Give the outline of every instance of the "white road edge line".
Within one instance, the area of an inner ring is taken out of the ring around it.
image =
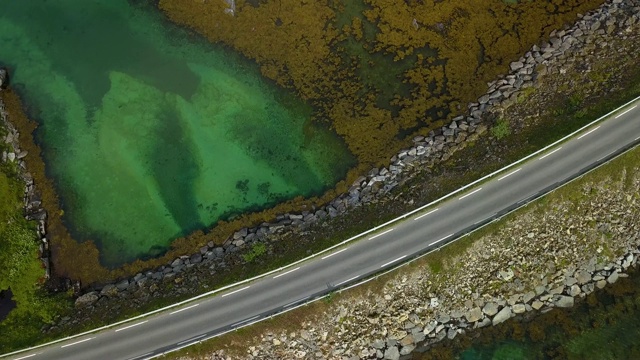
[[[414,220],[418,220],[437,211],[440,209],[438,208],[435,209],[425,214],[419,216],[415,218],[414,219]]]
[[[561,149],[563,148],[561,147],[558,148],[540,157],[539,160],[541,160],[547,157],[560,150]]]
[[[328,255],[321,258],[323,260],[335,255],[344,251],[348,249],[349,248],[346,248],[342,249],[333,253]]]
[[[436,244],[454,235],[455,234],[450,234],[432,243],[431,245]]]
[[[337,286],[338,286],[351,281],[356,279],[360,277],[360,275],[356,276],[355,276],[349,279],[343,281],[336,284],[334,285]]]
[[[131,325],[130,325],[126,327],[115,330],[115,332],[117,332],[131,328],[136,326],[141,325],[149,321],[147,320],[148,321],[144,321]]]
[[[303,302],[311,297],[309,296],[290,302],[283,306],[283,308],[286,308],[290,306],[299,302]]]
[[[607,118],[611,117],[614,113],[639,100],[640,100],[640,95],[624,104],[592,121],[579,129],[532,153],[520,159],[478,179],[442,197],[409,212],[397,218],[390,220],[385,223],[356,235],[326,249],[310,255],[293,263],[241,281],[216,289],[210,291],[176,303],[124,320],[63,338],[34,346],[14,351],[3,355],[4,356],[9,356],[55,344],[61,342],[80,337],[113,327],[135,320],[171,309],[182,305],[223,291],[270,275],[282,270],[287,267],[291,267],[318,256],[323,253],[328,252],[338,247],[405,218],[410,215],[417,213],[441,201],[443,201],[500,173],[507,169],[524,162],[534,157],[572,137]]]
[[[15,359],[16,360],[20,360],[29,358],[38,355],[35,353],[33,354],[32,354],[25,356]]]
[[[281,274],[277,275],[273,277],[274,279],[279,277],[282,276],[286,275],[295,271],[301,268],[299,267],[296,268]]]
[[[632,110],[638,106],[636,105],[634,105],[634,106],[628,109],[622,113],[616,116],[615,119],[616,119],[624,115]]]
[[[479,188],[459,198],[458,200],[461,200],[467,197],[476,193],[481,190],[483,189],[481,188]]]
[[[179,345],[193,341],[203,337],[207,335],[205,334],[203,334],[198,336],[182,341],[183,342],[178,342],[177,345]]]
[[[394,230],[394,228],[390,229],[374,236],[371,237],[367,240],[372,240],[376,238],[386,234]]]
[[[60,346],[63,348],[79,344],[90,340],[95,339],[95,337],[91,337],[93,338],[89,338],[78,341],[70,344]]]
[[[599,129],[601,127],[599,126],[585,133],[577,138],[578,140],[586,136]]]
[[[408,255],[404,255],[396,259],[386,263],[380,266],[382,268],[386,267],[386,266],[401,260],[405,258]]]
[[[251,286],[246,286],[246,287],[230,292],[222,295],[221,297],[225,297],[239,292],[245,290],[249,288]]]
[[[185,308],[180,309],[176,311],[170,313],[169,315],[171,315],[187,310],[195,307],[199,305],[200,304],[196,304],[189,306]]]
[[[137,356],[129,359],[130,360],[142,359],[144,357],[150,355],[151,355],[155,352],[150,352],[140,355]]]
[[[598,159],[597,162],[599,162],[608,157],[612,155],[613,154],[615,153],[613,152],[610,153]]]
[[[500,181],[520,171],[523,168],[519,168],[515,170],[508,174],[503,176],[496,181]]]
[[[236,327],[241,324],[249,322],[256,319],[260,317],[260,315],[256,315],[256,316],[237,322],[231,325],[231,327]]]

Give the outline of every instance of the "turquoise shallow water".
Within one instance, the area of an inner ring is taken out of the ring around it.
[[[30,116],[40,123],[36,139],[42,145],[48,173],[56,181],[69,229],[78,241],[93,239],[100,247],[103,264],[114,265],[163,252],[172,239],[236,214],[266,207],[295,196],[320,194],[342,178],[354,160],[338,137],[330,131],[309,122],[312,109],[262,79],[257,68],[232,52],[213,45],[165,21],[156,9],[123,0],[102,0],[26,1],[0,0],[0,61],[11,68],[13,85],[22,96]]]

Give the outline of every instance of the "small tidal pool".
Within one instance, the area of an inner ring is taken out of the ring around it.
[[[158,10],[142,1],[110,0],[19,1],[0,0],[0,62],[11,69],[12,85],[21,96],[29,116],[39,123],[35,140],[41,145],[49,176],[55,181],[68,228],[77,241],[93,240],[98,244],[104,264],[112,266],[161,253],[173,239],[236,214],[268,207],[289,198],[320,194],[344,177],[354,160],[341,139],[327,129],[310,123],[311,108],[263,79],[257,67],[236,54],[206,41],[166,21]]]

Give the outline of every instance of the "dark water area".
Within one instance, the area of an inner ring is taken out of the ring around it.
[[[418,356],[413,359],[446,359],[481,360],[512,359],[516,360],[557,359],[640,359],[640,277],[636,271],[628,278],[623,278],[614,284],[591,294],[580,301],[572,309],[555,309],[547,313],[527,319],[513,319],[495,327],[473,331],[453,341],[448,341]]]
[[[354,162],[343,141],[326,127],[310,123],[313,108],[263,78],[257,66],[226,48],[209,43],[203,38],[168,22],[149,1],[101,0],[26,1],[0,0],[0,62],[10,68],[13,85],[20,95],[29,115],[40,124],[35,137],[42,148],[48,176],[54,179],[64,212],[63,220],[77,241],[93,240],[98,246],[103,264],[113,266],[162,253],[174,239],[241,213],[264,209],[297,196],[319,195],[343,178]]]
[[[0,291],[0,322],[5,319],[11,310],[16,307],[16,302],[12,299],[13,295],[10,289]]]

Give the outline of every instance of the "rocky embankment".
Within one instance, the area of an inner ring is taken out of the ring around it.
[[[427,351],[430,346],[445,339],[452,339],[475,329],[499,324],[511,318],[530,316],[557,308],[570,307],[591,293],[627,276],[626,272],[637,265],[640,252],[640,168],[607,177],[601,174],[597,182],[582,181],[570,195],[554,195],[548,203],[533,204],[509,220],[496,231],[480,238],[456,258],[448,259],[441,270],[432,270],[431,266],[409,267],[387,281],[368,286],[360,293],[339,298],[326,312],[307,319],[301,327],[265,333],[236,346],[249,350],[241,353],[221,350],[205,358],[288,359],[399,359],[416,351]]]
[[[261,224],[255,227],[240,229],[230,236],[221,247],[212,242],[202,247],[198,253],[182,256],[163,266],[105,286],[92,289],[77,299],[77,305],[89,312],[100,299],[104,306],[118,299],[127,298],[137,303],[144,303],[150,298],[163,296],[159,291],[167,281],[172,282],[172,291],[178,293],[191,293],[197,286],[199,276],[210,276],[227,270],[230,264],[242,262],[242,254],[248,252],[255,243],[267,243],[288,232],[303,234],[306,229],[329,218],[333,218],[364,205],[385,200],[392,196],[390,192],[413,177],[418,170],[446,161],[454,153],[486,134],[491,124],[485,119],[496,118],[495,113],[503,111],[519,101],[528,88],[535,88],[548,77],[563,76],[567,66],[581,59],[587,64],[597,58],[598,50],[603,52],[614,51],[608,48],[616,38],[631,42],[638,36],[640,6],[637,0],[620,1],[613,0],[592,13],[585,15],[571,28],[552,32],[549,41],[535,46],[517,61],[510,64],[510,73],[488,85],[488,92],[475,102],[468,105],[468,114],[454,118],[450,124],[426,135],[414,138],[414,146],[400,151],[392,158],[389,167],[376,168],[354,182],[349,191],[320,209],[293,214],[283,214],[278,216],[275,222]],[[619,47],[616,51],[625,51]]]
[[[0,158],[0,162],[15,164],[17,168],[19,177],[25,183],[24,198],[23,196],[25,217],[29,220],[37,221],[37,235],[40,240],[40,253],[42,262],[45,269],[45,278],[50,278],[49,243],[47,239],[45,230],[47,215],[41,205],[41,201],[34,185],[33,177],[27,170],[26,163],[22,160],[26,157],[27,152],[20,149],[18,140],[19,134],[15,128],[7,119],[7,114],[4,104],[0,98],[0,125],[5,129],[7,134],[0,141],[8,145],[9,151],[2,151]],[[6,69],[0,69],[0,90],[6,87],[8,80],[8,73]]]
[[[560,200],[542,211],[536,211],[536,207],[510,221],[496,234],[483,237],[457,259],[450,259],[441,273],[435,273],[427,267],[409,272],[363,295],[341,300],[327,313],[305,323],[301,328],[262,334],[260,338],[246,340],[247,353],[233,353],[233,358],[397,359],[474,329],[497,324],[515,316],[530,316],[556,308],[569,307],[595,290],[617,281],[631,267],[636,266],[640,242],[639,204],[640,176],[637,169],[610,181],[583,185],[581,198],[574,201]],[[412,168],[430,165],[447,159],[470,139],[486,131],[489,125],[481,123],[486,114],[503,111],[518,102],[527,87],[537,88],[546,81],[544,92],[562,91],[553,84],[565,84],[563,77],[568,71],[590,72],[592,65],[611,54],[630,52],[636,55],[639,34],[640,2],[615,0],[584,16],[571,28],[553,32],[550,41],[534,47],[518,61],[510,64],[511,73],[489,85],[489,92],[469,107],[469,116],[455,119],[451,125],[427,136],[414,139],[415,146],[400,152],[388,168],[374,169],[368,176],[356,182],[349,193],[330,204],[338,215],[341,209],[360,202],[374,201],[411,176]],[[228,358],[221,351],[208,358]]]

